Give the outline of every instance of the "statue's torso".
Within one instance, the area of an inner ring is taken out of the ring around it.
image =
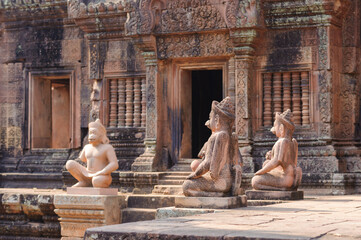
[[[109,147],[109,144],[101,144],[95,147],[90,144],[87,144],[85,148],[85,156],[87,160],[87,169],[89,173],[94,173],[101,170],[108,164],[107,155],[107,151]]]

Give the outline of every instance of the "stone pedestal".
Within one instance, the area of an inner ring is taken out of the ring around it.
[[[61,227],[61,235],[63,240],[68,239],[82,239],[86,229],[106,225],[117,224],[121,222],[121,215],[120,211],[122,207],[123,203],[121,196],[117,196],[93,195],[94,196],[86,195],[65,194],[63,195],[57,195],[54,197],[55,213],[60,217],[59,219]]]
[[[116,196],[118,193],[118,189],[116,188],[102,188],[84,187],[68,187],[67,190],[67,194],[80,195],[105,195]]]
[[[247,190],[246,193],[247,199],[252,200],[302,200],[303,198],[303,191],[272,191],[254,190]]]
[[[179,197],[175,198],[175,207],[178,208],[198,208],[219,209],[226,209],[242,207],[246,207],[247,205],[247,198],[244,194],[239,196],[229,197]]]

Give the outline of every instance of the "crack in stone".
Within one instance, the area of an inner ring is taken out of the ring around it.
[[[274,222],[280,220],[284,220],[284,218],[272,218],[271,220],[264,222],[256,224],[254,225],[259,226],[260,225],[269,223]]]
[[[336,224],[350,221],[348,220],[342,220],[344,221],[334,222],[321,225],[322,226],[324,226]]]
[[[324,236],[333,231],[337,230],[337,228],[330,230],[315,237],[314,238],[310,238],[310,240],[317,239],[318,239]]]

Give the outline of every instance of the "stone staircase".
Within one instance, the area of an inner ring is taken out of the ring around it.
[[[71,149],[35,149],[25,153],[21,158],[3,158],[1,162],[0,171],[0,187],[5,188],[42,188],[46,189],[53,188],[61,188],[63,184],[62,181],[62,170],[67,160],[71,154]]]
[[[129,195],[127,199],[127,208],[122,210],[122,223],[141,221],[150,220],[154,220],[156,215],[157,208],[171,207],[175,205],[175,196],[171,196],[157,195],[152,194],[150,195]]]
[[[190,163],[195,159],[188,159],[184,158],[179,160],[177,164],[176,164],[170,169],[166,172],[160,177],[159,184],[154,186],[154,188],[152,192],[153,194],[174,195],[181,195],[182,193],[182,185],[187,176],[191,173]]]

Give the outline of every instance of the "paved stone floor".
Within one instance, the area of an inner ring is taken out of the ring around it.
[[[228,210],[221,212],[193,216],[122,224],[102,227],[98,228],[88,229],[86,234],[85,239],[341,239],[361,239],[361,195],[347,195],[345,196],[330,196],[310,197],[300,201],[289,202],[265,206],[251,207]]]

